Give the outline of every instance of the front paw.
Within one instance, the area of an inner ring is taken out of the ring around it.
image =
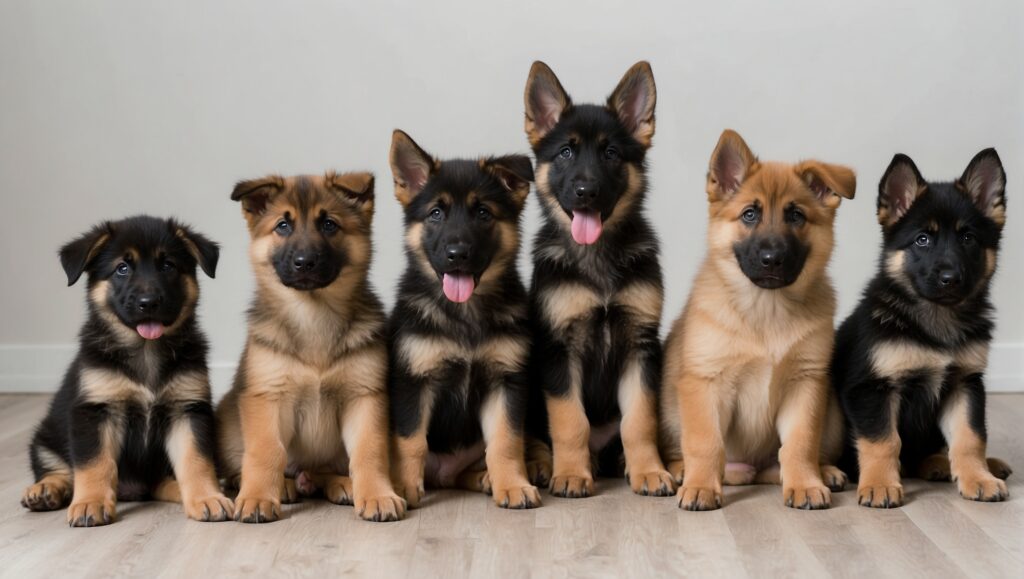
[[[675,491],[676,486],[671,476],[667,470],[656,470],[651,472],[639,473],[629,473],[628,477],[631,488],[634,493],[645,496],[671,496]]]
[[[70,486],[43,482],[39,482],[28,487],[24,492],[21,501],[22,506],[33,511],[52,511],[62,508],[70,498],[71,494]]]
[[[831,490],[822,484],[813,484],[802,486],[784,486],[783,490],[784,504],[788,507],[805,510],[816,510],[829,508],[831,504]]]
[[[406,500],[393,493],[374,496],[364,499],[356,499],[355,504],[356,512],[363,520],[377,522],[386,522],[397,521],[404,518],[407,506]]]
[[[957,479],[957,484],[960,495],[965,499],[986,502],[998,502],[1006,500],[1009,495],[1005,482],[989,473],[985,472],[976,475],[962,476]]]
[[[222,494],[218,493],[207,497],[187,500],[184,501],[184,506],[187,517],[194,520],[204,522],[218,522],[230,520],[233,516],[234,510],[233,502]]]
[[[687,486],[685,485],[680,487],[676,495],[678,507],[685,510],[692,511],[706,511],[721,508],[723,502],[721,489],[708,486]]]
[[[273,522],[279,520],[281,516],[281,504],[278,497],[268,496],[240,496],[236,498],[234,507],[234,520],[244,523],[260,523]]]
[[[550,491],[552,495],[568,498],[582,498],[591,496],[594,492],[594,482],[592,476],[588,474],[578,475],[561,475],[557,474],[552,477],[550,485]]]
[[[902,506],[904,496],[902,484],[896,482],[892,483],[870,484],[862,484],[858,488],[858,505],[876,508],[893,508]]]
[[[67,514],[68,523],[72,527],[92,527],[110,524],[116,519],[116,504],[114,498],[111,496],[105,499],[87,500],[73,502],[68,509]]]
[[[496,487],[492,489],[493,498],[496,504],[502,508],[515,509],[529,509],[539,507],[541,504],[540,494],[536,486],[529,485],[524,486],[515,486],[507,488],[500,488]]]

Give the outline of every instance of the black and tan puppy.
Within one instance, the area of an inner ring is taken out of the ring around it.
[[[856,182],[851,169],[812,160],[791,164],[759,161],[736,132],[724,131],[709,163],[706,190],[709,203],[708,248],[685,309],[672,328],[666,343],[661,415],[663,451],[671,471],[682,483],[677,495],[679,507],[689,510],[717,509],[722,503],[722,484],[781,483],[786,506],[817,510],[831,505],[831,491],[843,488],[846,476],[834,466],[842,450],[842,424],[838,406],[830,395],[828,368],[834,339],[833,320],[836,300],[827,269],[834,242],[833,223],[841,199],[854,197]]]
[[[371,258],[371,224],[374,204],[373,177],[369,173],[328,174],[324,176],[270,177],[238,183],[230,198],[240,202],[251,234],[250,258],[258,288],[249,311],[248,338],[232,388],[218,408],[222,474],[232,482],[241,481],[234,519],[251,523],[274,521],[281,517],[280,503],[297,500],[294,477],[314,481],[330,502],[355,505],[357,514],[366,520],[391,521],[403,517],[406,503],[393,492],[388,470],[387,359],[384,312],[367,279]]]
[[[197,323],[195,312],[198,298],[197,265],[213,278],[219,254],[218,245],[174,220],[139,216],[101,224],[63,247],[59,256],[71,286],[85,273],[88,277],[87,318],[80,332],[79,350],[30,446],[31,465],[38,482],[26,489],[21,504],[34,511],[59,509],[70,502],[66,520],[74,527],[110,524],[116,517],[116,500],[152,499],[182,502],[188,517],[202,521],[225,521],[233,514],[232,502],[221,493],[214,469],[215,427],[207,369],[207,342]]]
[[[395,443],[395,478],[409,505],[417,506],[424,493],[424,483],[436,487],[458,487],[492,494],[495,503],[504,508],[531,508],[541,505],[538,490],[529,483],[524,459],[525,443],[524,423],[528,397],[526,369],[530,340],[527,318],[527,295],[515,266],[519,247],[519,220],[534,174],[528,157],[517,155],[469,160],[437,160],[422,150],[404,131],[394,131],[390,156],[396,195],[405,212],[405,244],[408,261],[390,323],[391,369],[389,387]]]
[[[858,500],[861,505],[886,508],[903,504],[901,474],[935,480],[956,480],[960,495],[969,500],[1002,501],[1009,495],[1004,480],[1012,471],[1002,460],[987,459],[984,378],[993,326],[989,288],[996,266],[998,249],[1005,218],[1005,173],[995,149],[979,152],[956,182],[926,182],[909,156],[896,155],[880,182],[877,207],[884,238],[878,272],[865,291],[861,303],[838,330],[831,375],[849,426],[851,470],[859,470]]]
[[[675,487],[657,452],[656,403],[660,381],[661,347],[658,335],[663,299],[658,240],[642,211],[646,191],[645,158],[654,133],[656,90],[650,66],[642,61],[629,69],[604,105],[574,104],[549,67],[537,61],[531,69],[525,92],[525,128],[536,158],[536,183],[545,222],[535,239],[533,281],[530,296],[535,333],[531,366],[544,393],[554,458],[551,492],[558,496],[581,497],[593,494],[593,461],[619,471],[624,451],[626,473],[634,493],[668,496]]]

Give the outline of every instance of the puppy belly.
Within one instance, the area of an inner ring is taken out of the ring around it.
[[[428,455],[425,467],[425,481],[428,486],[439,488],[446,488],[453,487],[459,474],[472,467],[476,470],[484,470],[485,446],[482,441],[470,447],[443,454],[431,452]]]
[[[775,423],[775,409],[771,403],[770,388],[770,368],[759,373],[752,369],[747,382],[736,388],[732,421],[724,438],[726,450],[727,462],[749,465],[758,470],[777,464],[779,449],[781,445]]]
[[[295,413],[293,425],[293,437],[288,449],[288,466],[294,473],[300,470],[308,470],[314,472],[332,472],[340,474],[348,471],[348,457],[343,443],[338,408],[330,404],[307,403],[298,406]]]

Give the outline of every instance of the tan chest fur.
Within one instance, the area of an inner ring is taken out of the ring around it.
[[[989,347],[987,343],[972,342],[958,348],[944,349],[932,348],[909,341],[888,341],[877,344],[871,351],[870,360],[873,372],[880,377],[890,379],[899,386],[909,377],[920,377],[926,380],[927,386],[936,396],[940,390],[945,376],[954,369],[962,374],[983,373],[987,365]]]

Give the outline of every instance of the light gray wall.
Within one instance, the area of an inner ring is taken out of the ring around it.
[[[995,288],[999,325],[990,375],[999,388],[1024,384],[1024,224],[1016,210],[1024,205],[1024,67],[1024,9],[1018,0],[975,2],[552,2],[457,2],[443,8],[427,2],[277,2],[268,0],[144,2],[4,0],[0,5],[0,181],[5,220],[0,230],[0,390],[54,388],[82,317],[83,288],[67,288],[55,254],[60,244],[99,220],[143,212],[181,217],[224,244],[217,280],[203,280],[202,321],[212,341],[217,389],[221,389],[244,340],[243,314],[252,287],[245,250],[247,236],[238,207],[227,199],[234,181],[263,174],[369,169],[379,175],[374,282],[389,305],[401,267],[400,211],[391,193],[387,154],[391,129],[404,128],[428,150],[442,156],[529,151],[522,127],[522,90],[531,61],[545,59],[578,102],[603,99],[632,62],[650,59],[659,89],[657,136],[651,155],[651,214],[664,243],[668,319],[678,314],[703,250],[706,211],[703,184],[708,157],[723,127],[736,128],[763,159],[814,158],[851,165],[860,175],[858,198],[841,207],[833,269],[845,314],[873,269],[880,236],[873,212],[877,181],[895,151],[911,154],[927,178],[954,178],[980,148],[996,146],[1009,174],[1009,223]],[[525,231],[537,230],[537,202],[531,202]]]

